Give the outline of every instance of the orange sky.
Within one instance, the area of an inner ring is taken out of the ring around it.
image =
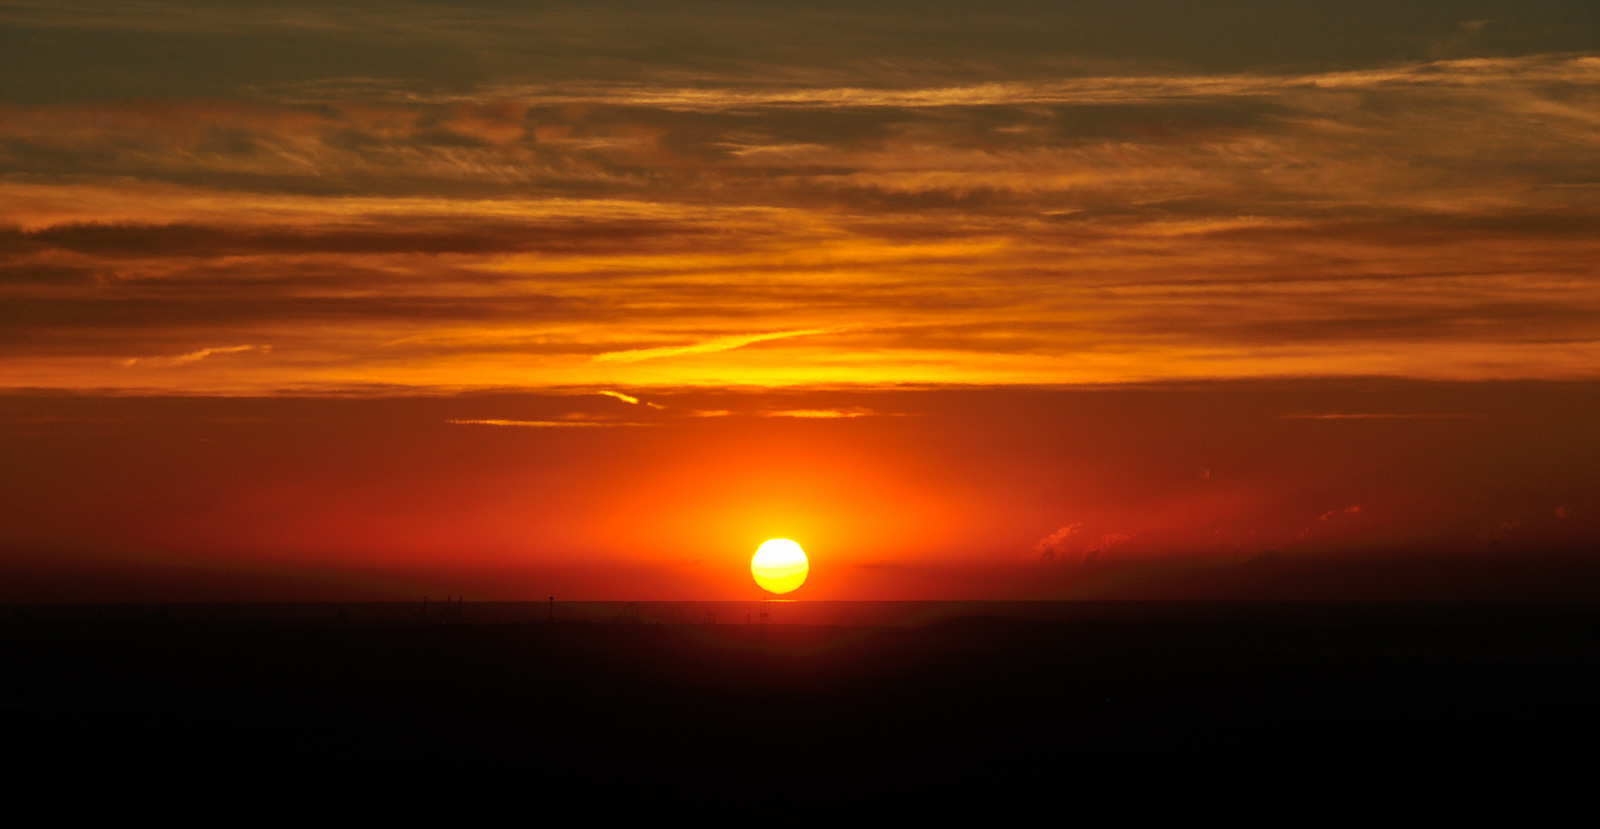
[[[52,585],[164,583],[117,568],[228,573],[274,596],[321,590],[403,594],[428,583],[508,598],[561,583],[588,597],[744,597],[737,561],[764,538],[790,534],[818,555],[813,597],[1018,597],[1113,589],[1062,575],[1085,560],[1232,560],[1277,551],[1482,549],[1505,534],[1565,549],[1593,542],[1593,492],[1568,459],[1591,457],[1595,440],[1582,431],[1600,369],[1600,14],[1588,3],[1238,4],[1225,9],[1085,3],[756,5],[599,3],[520,10],[466,3],[156,4],[92,1],[0,7],[0,270],[1,564]],[[1255,459],[1245,478],[1215,477],[1241,456]]]
[[[10,600],[25,593],[106,598],[404,598],[424,592],[490,598],[677,599],[758,597],[745,569],[755,546],[769,537],[793,537],[809,549],[813,571],[799,599],[1139,597],[1253,589],[1303,591],[1320,585],[1277,584],[1273,562],[1316,561],[1524,562],[1591,549],[1600,521],[1593,475],[1600,453],[1591,431],[1600,414],[1600,388],[1592,383],[1431,383],[1374,379],[1275,381],[1066,389],[944,389],[642,392],[638,403],[588,393],[316,398],[14,396],[0,411],[0,444],[10,460],[4,488]],[[1426,578],[1369,573],[1333,592],[1436,595]],[[1197,566],[1222,586],[1198,588],[1181,571]]]

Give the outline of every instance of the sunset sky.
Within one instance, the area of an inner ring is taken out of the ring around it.
[[[760,541],[793,537],[813,560],[799,598],[1390,597],[1561,594],[1600,550],[1600,5],[1573,2],[849,2],[322,3],[0,2],[0,600],[476,598],[741,599],[760,597],[746,566]]]

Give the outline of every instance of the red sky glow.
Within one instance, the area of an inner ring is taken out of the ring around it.
[[[425,592],[489,599],[743,599],[758,595],[745,564],[761,540],[793,537],[812,558],[800,599],[1545,597],[1577,589],[1600,540],[1600,19],[1591,3],[1439,3],[1404,13],[1377,3],[1248,4],[1204,13],[1177,2],[1158,15],[1108,4],[756,5],[602,3],[520,9],[449,3],[163,4],[89,0],[0,6],[0,441],[0,601],[412,598]]]

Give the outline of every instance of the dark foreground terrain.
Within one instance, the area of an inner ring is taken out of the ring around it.
[[[678,801],[846,801],[915,796],[923,806],[964,793],[1044,790],[1075,799],[1102,797],[1110,785],[1162,789],[1170,779],[1214,783],[1245,796],[1268,780],[1299,779],[1340,800],[1377,787],[1442,782],[1457,800],[1516,775],[1560,790],[1569,777],[1589,778],[1600,730],[1600,610],[1593,606],[1453,605],[1106,605],[1101,613],[1086,605],[1061,622],[980,616],[913,626],[728,625],[430,618],[211,618],[147,608],[63,619],[38,609],[12,608],[0,631],[5,680],[0,703],[8,754],[40,774],[195,786],[206,780],[273,781],[274,791],[309,785],[409,787],[500,786],[555,799],[611,782],[596,809],[659,796]]]

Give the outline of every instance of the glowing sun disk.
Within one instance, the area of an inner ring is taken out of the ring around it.
[[[798,544],[788,539],[773,539],[762,543],[751,560],[751,573],[757,584],[767,591],[780,594],[792,591],[803,584],[809,572],[808,560]]]

